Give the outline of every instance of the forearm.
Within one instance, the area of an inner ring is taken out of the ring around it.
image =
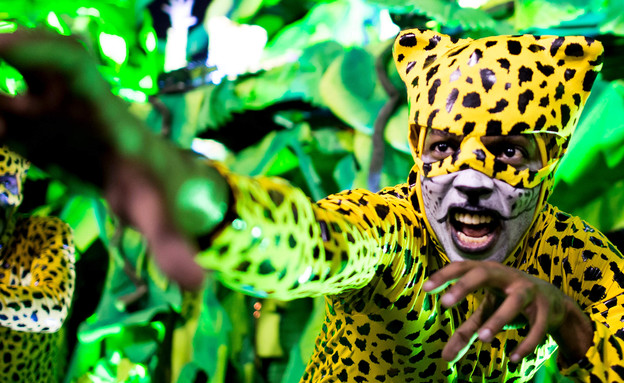
[[[143,122],[127,111],[127,103],[111,94],[105,84],[97,88],[102,90],[88,95],[91,99],[75,101],[70,105],[57,105],[49,111],[55,115],[48,118],[50,124],[32,123],[28,127],[8,129],[4,138],[8,144],[34,163],[54,176],[72,184],[85,183],[106,194],[119,193],[118,189],[122,187],[126,193],[131,186],[122,184],[120,177],[123,168],[131,167],[133,174],[142,177],[152,189],[156,190],[174,226],[181,229],[186,235],[195,236],[207,233],[220,223],[227,210],[230,191],[226,183],[217,171],[189,151],[183,150],[147,129]]]
[[[118,177],[123,167],[134,167],[136,172],[160,192],[163,204],[175,226],[188,236],[197,237],[211,232],[223,219],[228,209],[231,190],[220,173],[204,159],[189,151],[181,149],[172,143],[154,134],[146,128],[130,114],[125,114],[126,123],[116,124],[114,120],[107,123],[110,133],[112,150],[108,156],[110,159],[105,168],[104,188],[107,194],[114,188],[118,187]]]
[[[354,227],[333,212],[315,211],[314,205],[302,191],[289,185],[284,180],[263,178],[255,179],[232,174],[229,180],[234,186],[233,222],[223,228],[218,235],[211,239],[196,261],[206,268],[220,271],[220,279],[232,288],[260,296],[270,296],[280,299],[287,299],[340,292],[346,286],[361,287],[362,281],[358,284],[354,279],[363,279],[364,285],[372,276],[373,267],[356,272],[349,277],[360,256],[353,245],[344,240],[348,232],[354,237],[360,245],[371,241]],[[335,251],[329,250],[336,245],[340,248]],[[341,234],[337,233],[336,228],[340,228]],[[329,223],[334,222],[334,229]],[[345,254],[341,257],[342,250]]]
[[[220,271],[220,278],[230,287],[260,296],[270,296],[280,299],[293,299],[297,297],[339,294],[347,290],[354,290],[365,286],[372,280],[379,264],[389,265],[393,259],[405,259],[405,254],[393,252],[415,248],[412,232],[417,221],[405,200],[388,199],[376,194],[360,190],[348,191],[331,196],[313,204],[302,191],[279,179],[255,178],[233,175],[230,180],[233,190],[232,223],[223,227],[199,256],[197,261],[204,267]],[[387,209],[388,213],[380,217],[376,210]],[[388,245],[396,245],[396,249]]]
[[[0,55],[24,76],[28,89],[26,93],[14,98],[0,96],[0,137],[13,149],[56,177],[73,184],[89,184],[99,191],[107,192],[116,187],[115,182],[121,167],[131,166],[148,181],[150,187],[156,189],[171,220],[188,235],[205,234],[219,223],[227,210],[229,191],[224,181],[213,169],[202,164],[190,153],[177,148],[174,144],[150,131],[138,118],[128,111],[128,103],[111,93],[110,86],[101,76],[93,60],[81,44],[71,38],[65,38],[38,31],[25,30],[3,36],[0,40]]]

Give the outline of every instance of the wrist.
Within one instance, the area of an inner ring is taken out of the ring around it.
[[[564,366],[568,366],[576,363],[584,358],[592,343],[593,339],[593,329],[591,321],[588,316],[584,313],[572,299],[566,297],[565,302],[565,314],[558,328],[549,333],[557,343],[559,347],[558,362]]]
[[[231,193],[229,185],[223,176],[214,168],[202,161],[196,173],[183,180],[173,192],[172,199],[172,213],[176,220],[177,225],[187,234],[196,237],[212,233],[217,226],[223,221],[229,208]]]

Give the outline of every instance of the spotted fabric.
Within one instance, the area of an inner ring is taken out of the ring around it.
[[[26,159],[14,152],[5,146],[0,146],[0,201],[7,205],[16,207],[21,203],[23,198],[22,189],[30,164]],[[15,176],[17,183],[14,184],[6,182],[3,178],[5,176]]]
[[[0,382],[58,382],[58,369],[62,362],[58,356],[59,349],[62,344],[60,329],[68,313],[74,288],[75,275],[74,266],[74,248],[71,231],[67,224],[56,218],[46,217],[20,217],[10,222],[0,241]]]
[[[565,150],[593,84],[602,65],[603,48],[600,42],[581,36],[495,36],[478,39],[458,39],[428,30],[410,29],[400,33],[394,44],[394,57],[397,69],[407,87],[411,126],[409,140],[415,160],[423,175],[431,177],[456,171],[469,166],[491,177],[498,178],[514,186],[530,188],[538,185],[553,172]],[[544,166],[540,171],[518,170],[495,159],[481,143],[480,136],[534,134],[540,147]],[[420,158],[426,130],[420,127],[439,129],[468,138],[457,155],[448,157],[438,163],[423,164]]]
[[[498,334],[492,343],[475,342],[459,362],[451,366],[441,358],[441,350],[453,331],[475,310],[482,296],[476,293],[453,309],[444,310],[439,304],[439,296],[423,293],[422,285],[428,276],[449,263],[446,254],[440,253],[425,228],[413,184],[408,183],[385,189],[378,193],[361,190],[349,190],[312,203],[297,189],[280,180],[262,178],[255,179],[229,174],[228,179],[233,191],[232,221],[213,238],[213,245],[199,255],[198,260],[207,268],[218,270],[221,280],[230,287],[257,296],[284,299],[326,295],[326,319],[316,342],[316,347],[303,377],[302,382],[381,382],[512,381],[527,381],[552,354],[558,346],[548,337],[536,352],[519,364],[509,363],[509,353],[528,331],[527,327]],[[585,222],[546,205],[532,226],[517,252],[506,260],[506,264],[550,282],[576,301],[593,322],[596,329],[594,343],[584,360],[562,371],[570,376],[607,382],[624,380],[623,341],[624,263],[621,253],[600,233]]]

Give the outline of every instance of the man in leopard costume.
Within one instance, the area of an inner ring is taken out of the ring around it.
[[[59,349],[62,345],[62,335],[59,331],[68,313],[74,288],[74,249],[70,228],[57,218],[45,217],[19,216],[16,211],[23,198],[22,189],[29,163],[23,158],[5,147],[0,147],[0,353],[0,382],[57,382],[60,376],[59,365]]]
[[[108,91],[78,44],[33,34],[0,35],[0,55],[22,72],[30,87],[39,90],[14,99],[0,98],[0,110],[7,126],[26,125],[29,133],[9,129],[4,137],[21,144],[35,163],[56,163],[102,187],[114,210],[145,233],[162,269],[185,286],[198,285],[202,273],[193,261],[195,243],[202,249],[194,260],[206,269],[218,270],[222,281],[233,288],[256,296],[283,299],[324,295],[326,300],[326,317],[302,381],[309,382],[354,382],[527,381],[558,348],[558,364],[563,374],[582,381],[620,381],[624,379],[623,340],[624,261],[620,252],[599,232],[580,219],[562,212],[547,203],[554,175],[602,62],[602,44],[584,37],[497,36],[475,40],[457,39],[432,31],[408,30],[398,35],[393,52],[398,70],[407,87],[410,111],[409,138],[415,163],[407,182],[375,193],[360,189],[344,191],[312,204],[302,191],[279,179],[251,178],[233,174],[214,164],[209,166],[153,137]],[[48,133],[46,147],[55,147],[54,155],[43,155],[31,137],[49,132],[49,126],[59,126],[89,146],[82,164],[58,152],[68,144]],[[63,103],[45,108],[41,90],[64,92]],[[70,93],[37,74],[47,71],[71,86]],[[68,115],[57,110],[76,103],[84,107]]]

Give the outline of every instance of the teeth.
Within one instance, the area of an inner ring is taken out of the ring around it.
[[[458,238],[461,242],[474,246],[479,246],[483,245],[489,241],[490,239],[490,234],[485,235],[481,237],[471,237],[464,234],[464,233],[460,231],[456,233]]]
[[[464,213],[456,213],[454,219],[461,223],[471,225],[476,225],[480,224],[489,223],[492,221],[492,217],[488,216],[472,214]]]

